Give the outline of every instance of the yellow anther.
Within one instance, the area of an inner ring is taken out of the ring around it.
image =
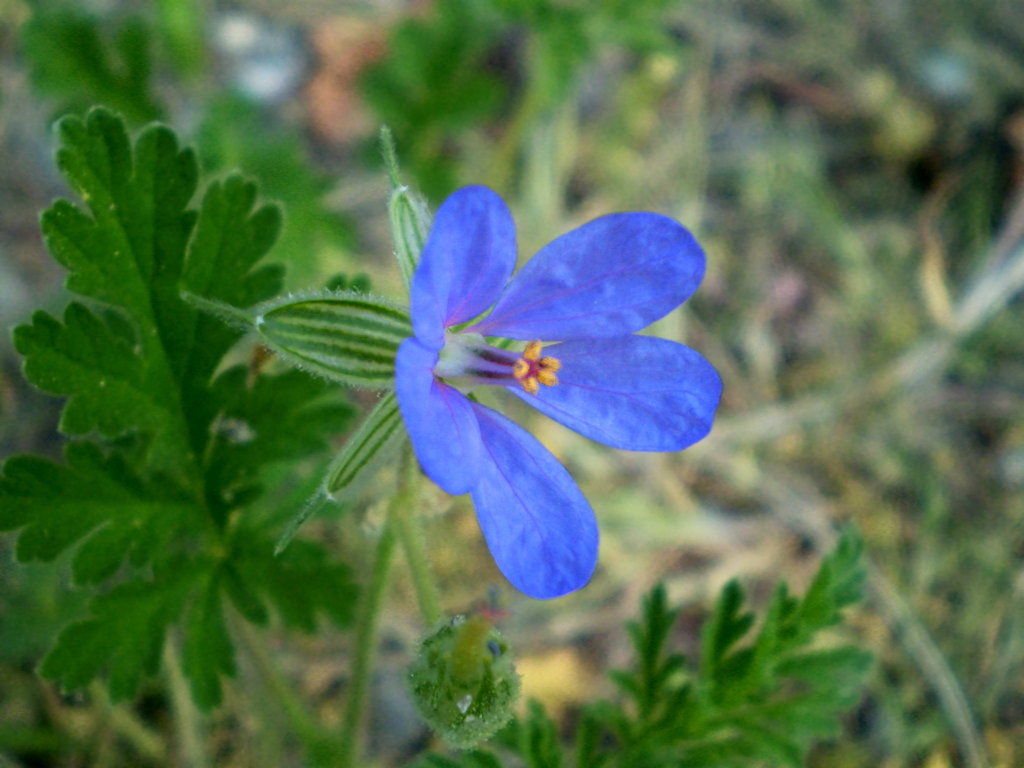
[[[549,370],[542,369],[537,372],[535,380],[546,386],[553,386],[558,384],[557,376]]]
[[[552,386],[558,384],[558,379],[555,374],[561,367],[561,363],[557,358],[549,356],[541,357],[542,345],[540,341],[535,340],[528,343],[522,353],[522,357],[513,363],[513,376],[518,381],[525,391],[532,395],[536,395],[539,390],[539,385]]]

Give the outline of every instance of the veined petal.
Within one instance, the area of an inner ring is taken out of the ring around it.
[[[620,336],[640,330],[678,306],[696,290],[704,274],[705,261],[703,251],[689,231],[670,218],[654,213],[626,213],[603,216],[576,229],[546,245],[512,280],[490,314],[470,330],[484,334],[527,340],[532,339],[563,340]]]
[[[614,339],[576,341],[548,346],[544,351],[561,361],[557,385],[543,388],[534,396],[517,387],[508,388],[526,402],[557,421],[591,439],[621,449],[641,451],[679,451],[703,438],[710,430],[722,389],[721,379],[715,369],[697,352],[683,345],[661,338],[631,335]]]
[[[439,354],[426,348],[415,339],[409,338],[400,345],[396,357],[395,388],[400,410],[415,453],[423,470],[437,485],[450,494],[459,495],[471,490],[476,479],[481,451],[480,432],[469,400],[455,389],[437,380],[432,373]]]
[[[580,588],[589,581],[597,563],[598,531],[593,511],[569,474],[548,450],[526,431],[494,410],[472,403],[479,425],[482,447],[478,481],[472,493],[480,526],[492,554],[500,570],[516,588],[530,596],[541,599],[557,597]]]
[[[514,224],[507,206],[495,192],[483,186],[468,186],[458,190],[446,199],[437,212],[412,283],[410,296],[413,327],[417,338],[432,350],[443,347],[444,328],[471,320],[490,306],[497,298],[512,272],[516,261],[516,241]]]

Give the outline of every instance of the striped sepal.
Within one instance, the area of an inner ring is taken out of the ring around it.
[[[393,387],[395,354],[401,341],[413,335],[407,310],[380,298],[352,292],[325,292],[320,294],[297,296],[276,300],[252,310],[256,327],[266,344],[287,359],[312,373],[347,384],[382,389]]]
[[[405,435],[396,395],[392,390],[383,396],[356,432],[346,443],[330,467],[323,483],[323,488],[329,496],[336,498],[340,495],[353,489],[370,468],[376,466],[380,459],[388,457],[401,441],[396,439]]]
[[[412,277],[419,263],[420,258],[430,228],[431,218],[427,205],[416,193],[406,186],[400,186],[393,190],[389,202],[389,220],[395,253],[406,288],[411,286]]]
[[[392,455],[405,436],[396,396],[392,390],[383,396],[358,429],[349,439],[331,464],[317,494],[309,500],[303,509],[290,523],[278,541],[275,552],[280,553],[292,539],[301,525],[327,502],[335,500],[355,490],[383,460]]]

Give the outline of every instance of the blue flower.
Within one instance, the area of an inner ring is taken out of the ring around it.
[[[487,188],[472,185],[456,191],[439,207],[411,285],[412,337],[402,342],[396,357],[396,395],[414,450],[424,473],[449,494],[471,493],[482,532],[499,568],[516,588],[535,598],[553,598],[578,589],[589,581],[597,561],[598,535],[594,512],[567,471],[533,436],[501,414],[466,395],[476,387],[499,386],[576,432],[615,448],[642,451],[678,451],[708,434],[721,392],[721,380],[712,366],[697,352],[673,341],[633,334],[668,313],[694,293],[704,275],[704,253],[690,233],[674,220],[654,213],[611,214],[588,223],[549,243],[512,278],[517,252],[514,223],[502,198]],[[487,341],[496,337],[527,342],[516,351]]]

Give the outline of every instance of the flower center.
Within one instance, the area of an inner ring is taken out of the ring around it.
[[[541,355],[542,345],[540,341],[530,341],[521,353],[488,345],[480,334],[466,333],[449,334],[434,371],[434,375],[466,392],[479,385],[506,385],[516,381],[527,393],[536,394],[539,390],[540,385],[553,386],[558,383],[556,373],[561,367],[561,362],[555,357]]]
[[[539,390],[539,384],[552,387],[558,383],[556,373],[561,367],[561,363],[557,358],[550,356],[541,356],[542,346],[540,341],[535,340],[528,343],[519,359],[513,365],[513,375],[526,392],[535,395]]]

